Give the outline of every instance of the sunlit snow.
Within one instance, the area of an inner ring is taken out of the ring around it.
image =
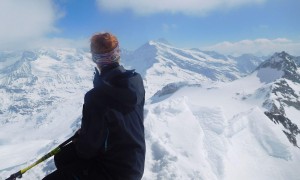
[[[230,58],[224,60],[198,50],[184,50],[165,44],[151,41],[133,53],[125,57],[123,62],[125,66],[134,68],[143,75],[147,93],[147,98],[145,108],[145,132],[147,148],[144,180],[183,180],[187,179],[212,180],[272,180],[297,180],[300,176],[300,150],[291,144],[283,132],[283,125],[273,123],[264,113],[268,108],[265,103],[273,100],[278,97],[270,93],[272,82],[282,77],[282,71],[265,68],[247,75],[239,73],[235,60]],[[47,50],[43,49],[35,52],[39,56],[34,60],[25,60],[18,63],[12,63],[2,58],[0,69],[0,167],[0,180],[4,179],[23,168],[29,165],[72,135],[79,128],[84,93],[92,87],[93,65],[87,52],[72,49]],[[55,169],[52,158],[25,173],[22,179],[27,180],[41,179]],[[300,126],[299,111],[292,107],[286,107],[285,111],[287,116],[295,123]],[[299,84],[287,81],[296,92],[300,93]],[[16,62],[18,54],[12,57],[12,61]]]

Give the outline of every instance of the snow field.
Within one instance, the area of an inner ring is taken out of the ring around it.
[[[187,87],[179,90],[165,99],[160,97],[161,102],[151,103],[147,105],[147,115],[145,121],[147,140],[147,146],[151,148],[150,153],[148,147],[147,156],[147,162],[151,162],[151,166],[146,166],[144,179],[149,179],[146,177],[155,177],[155,179],[244,179],[298,179],[299,175],[296,170],[299,165],[299,150],[292,146],[282,131],[283,129],[282,125],[276,125],[265,116],[262,104],[267,96],[266,90],[269,86],[263,84],[255,74],[242,80],[238,80],[231,83],[207,84],[203,84],[203,87]],[[244,99],[239,97],[245,95],[248,97]],[[188,154],[189,159],[184,155]]]
[[[198,121],[195,117],[186,103],[185,104],[186,98],[182,98],[167,100],[166,102],[155,104],[148,109],[147,117],[145,121],[146,133],[148,141],[147,142],[148,147],[147,152],[147,156],[148,164],[150,160],[151,166],[146,167],[145,179],[147,179],[147,173],[151,172],[152,178],[157,179],[206,179],[216,176],[207,172],[211,172],[209,163],[207,161],[208,156],[206,152],[202,150],[204,147],[203,137],[204,139],[204,133]]]

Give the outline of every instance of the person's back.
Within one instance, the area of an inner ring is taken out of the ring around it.
[[[85,104],[87,106],[84,113],[96,113],[92,115],[97,122],[90,122],[90,118],[86,123],[84,118],[83,121],[83,126],[87,126],[89,131],[86,135],[82,134],[77,146],[80,152],[86,156],[90,157],[93,153],[89,151],[93,148],[86,144],[88,141],[91,145],[97,142],[102,147],[96,147],[95,150],[99,148],[101,149],[101,154],[98,153],[97,164],[101,166],[113,177],[119,177],[122,179],[140,179],[143,173],[145,156],[145,145],[143,119],[144,92],[141,76],[133,71],[126,71],[121,65],[113,68],[106,73],[101,74],[101,79],[98,83],[95,88],[88,92],[85,97]],[[99,132],[100,127],[104,127],[108,129],[101,129],[103,139],[94,138],[92,134]],[[104,119],[103,123],[96,120],[103,118]],[[108,75],[111,80],[106,80]],[[85,151],[88,146],[89,150]],[[85,133],[83,129],[81,133]]]
[[[144,171],[145,153],[145,139],[144,137],[143,112],[145,96],[145,92],[141,76],[133,70],[126,70],[119,65],[120,53],[118,42],[114,36],[108,33],[101,33],[93,36],[91,40],[91,50],[93,60],[101,71],[101,76],[96,69],[94,81],[94,88],[86,93],[84,101],[82,123],[79,137],[74,144],[73,152],[76,151],[76,155],[80,163],[85,165],[81,168],[82,172],[78,173],[71,170],[65,174],[71,177],[82,179],[126,179],[130,180],[141,179]],[[62,153],[55,158],[57,167],[61,167],[57,171],[61,169],[66,171],[66,166],[71,163],[64,164],[60,159],[64,159],[63,155],[68,153]]]

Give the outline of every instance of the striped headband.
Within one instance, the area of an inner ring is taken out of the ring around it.
[[[101,66],[99,67],[104,67],[104,66],[118,62],[120,58],[120,49],[118,44],[116,47],[116,48],[111,51],[107,53],[100,54],[94,53],[92,51],[92,58],[93,62],[94,62],[99,65]]]

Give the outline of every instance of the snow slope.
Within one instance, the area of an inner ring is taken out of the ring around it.
[[[296,168],[299,167],[300,150],[292,145],[282,131],[284,127],[274,124],[263,112],[267,110],[262,106],[265,99],[268,98],[267,94],[270,84],[266,84],[260,81],[256,72],[250,76],[230,83],[222,84],[203,84],[202,87],[188,87],[180,89],[174,94],[165,99],[160,102],[156,102],[147,106],[147,113],[146,124],[148,144],[147,159],[151,166],[147,168],[145,179],[179,179],[264,179],[299,179],[299,173]]]

